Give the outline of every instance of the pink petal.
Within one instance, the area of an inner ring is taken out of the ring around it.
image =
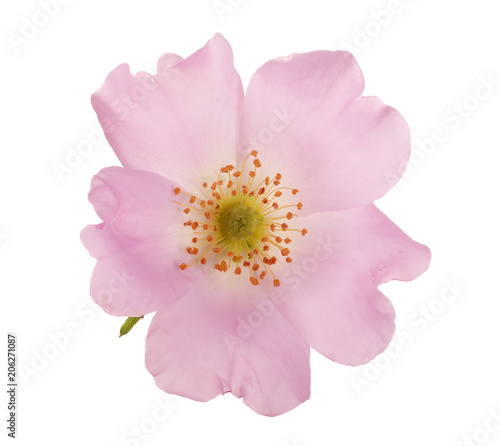
[[[412,240],[373,205],[343,211],[313,215],[298,220],[298,224],[308,229],[307,236],[292,243],[294,260],[288,272],[284,274],[282,282],[283,304],[278,307],[311,347],[334,361],[350,365],[359,365],[369,361],[384,350],[390,342],[394,332],[394,311],[390,302],[377,288],[379,284],[395,279],[407,281],[415,278],[426,270],[430,261],[430,253],[427,247]]]
[[[359,97],[363,90],[364,83],[361,71],[353,56],[346,52],[319,51],[303,54],[297,54],[268,62],[257,71],[251,79],[244,102],[241,124],[240,149],[259,149],[263,164],[273,165],[285,177],[288,186],[300,189],[300,197],[304,204],[304,212],[310,213],[345,209],[367,204],[384,195],[401,175],[410,153],[410,138],[408,126],[400,114],[374,97]]]
[[[169,393],[176,394],[200,401],[206,401],[229,391],[242,398],[247,405],[260,414],[271,416],[286,412],[310,397],[310,386],[309,348],[270,302],[262,303],[263,294],[253,287],[254,296],[248,290],[253,285],[242,285],[238,290],[228,291],[228,287],[215,289],[213,283],[207,283],[194,290],[183,298],[174,302],[167,308],[158,312],[152,321],[146,341],[146,365],[159,387]]]
[[[239,76],[233,66],[233,57],[230,45],[219,33],[202,48],[183,61],[178,55],[166,54],[158,62],[158,75],[154,76],[141,71],[132,77],[128,64],[121,65],[108,76],[103,86],[92,97],[92,102],[108,140],[124,167],[152,171],[169,178],[186,188],[198,187],[206,175],[211,176],[235,158],[239,120],[243,97],[243,90]]]
[[[183,296],[191,287],[191,273],[179,270],[179,260],[185,256],[182,250],[182,240],[186,237],[182,232],[182,214],[180,206],[173,202],[175,186],[168,180],[156,174],[142,171],[134,171],[117,167],[102,169],[93,179],[89,199],[104,222],[96,226],[91,225],[84,228],[80,237],[92,256],[98,259],[91,281],[91,295],[95,302],[110,314],[118,316],[140,316],[163,307],[174,299]],[[189,245],[187,239],[184,246]]]

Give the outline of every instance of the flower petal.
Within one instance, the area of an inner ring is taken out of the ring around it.
[[[300,188],[305,213],[339,210],[365,205],[382,196],[400,178],[410,154],[410,138],[408,126],[400,114],[374,97],[359,97],[363,90],[364,83],[361,71],[353,56],[346,52],[317,51],[273,60],[262,66],[251,79],[244,102],[241,124],[240,148],[243,153],[249,147],[259,150],[263,163],[273,165],[295,187]]]
[[[174,203],[173,196],[174,185],[168,180],[156,174],[142,171],[134,171],[117,167],[102,169],[93,179],[89,199],[104,222],[96,226],[91,225],[84,228],[81,235],[82,243],[98,261],[93,273],[90,292],[95,302],[109,313],[118,316],[139,316],[159,309],[174,299],[183,296],[191,287],[192,278],[190,272],[181,272],[179,268],[180,261],[184,256],[181,246],[186,235],[181,232],[182,225],[180,206]]]
[[[239,120],[243,98],[243,90],[240,78],[233,66],[233,57],[230,45],[219,33],[202,48],[183,61],[177,55],[168,54],[159,59],[157,76],[142,72],[132,76],[128,65],[122,64],[108,76],[104,84],[92,97],[92,102],[107,138],[124,167],[152,171],[162,175],[189,189],[194,181],[198,185],[204,175],[212,175],[235,158]]]
[[[247,405],[260,414],[271,416],[286,412],[310,397],[310,386],[309,348],[271,303],[254,297],[250,298],[249,285],[240,286],[240,292],[229,292],[225,289],[214,289],[212,283],[196,289],[157,313],[152,321],[146,341],[146,365],[159,387],[169,393],[176,394],[200,401],[206,401],[229,391],[242,398]]]
[[[379,284],[395,279],[407,281],[415,278],[427,269],[430,259],[428,248],[412,240],[373,205],[350,210],[312,215],[298,220],[309,230],[307,236],[292,243],[294,260],[290,271],[284,275],[282,280],[284,303],[278,307],[311,347],[334,361],[350,365],[367,363],[387,347],[394,333],[394,311],[390,302],[377,288]]]

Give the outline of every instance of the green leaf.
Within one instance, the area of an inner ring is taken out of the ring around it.
[[[140,317],[128,317],[127,319],[121,327],[120,329],[120,333],[119,337],[121,337],[126,334],[130,332],[137,322],[144,317],[144,315]]]

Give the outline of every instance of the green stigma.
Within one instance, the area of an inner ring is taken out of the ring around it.
[[[225,242],[229,244],[236,243],[236,244],[245,243],[250,247],[253,245],[253,241],[256,241],[256,237],[262,230],[263,218],[258,210],[245,200],[242,202],[234,202],[225,206],[221,207],[218,222],[219,220],[220,233]]]

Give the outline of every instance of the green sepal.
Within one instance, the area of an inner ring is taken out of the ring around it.
[[[144,317],[144,315],[140,317],[128,317],[127,319],[121,327],[120,329],[120,333],[119,337],[121,337],[126,334],[130,332],[137,322]]]

